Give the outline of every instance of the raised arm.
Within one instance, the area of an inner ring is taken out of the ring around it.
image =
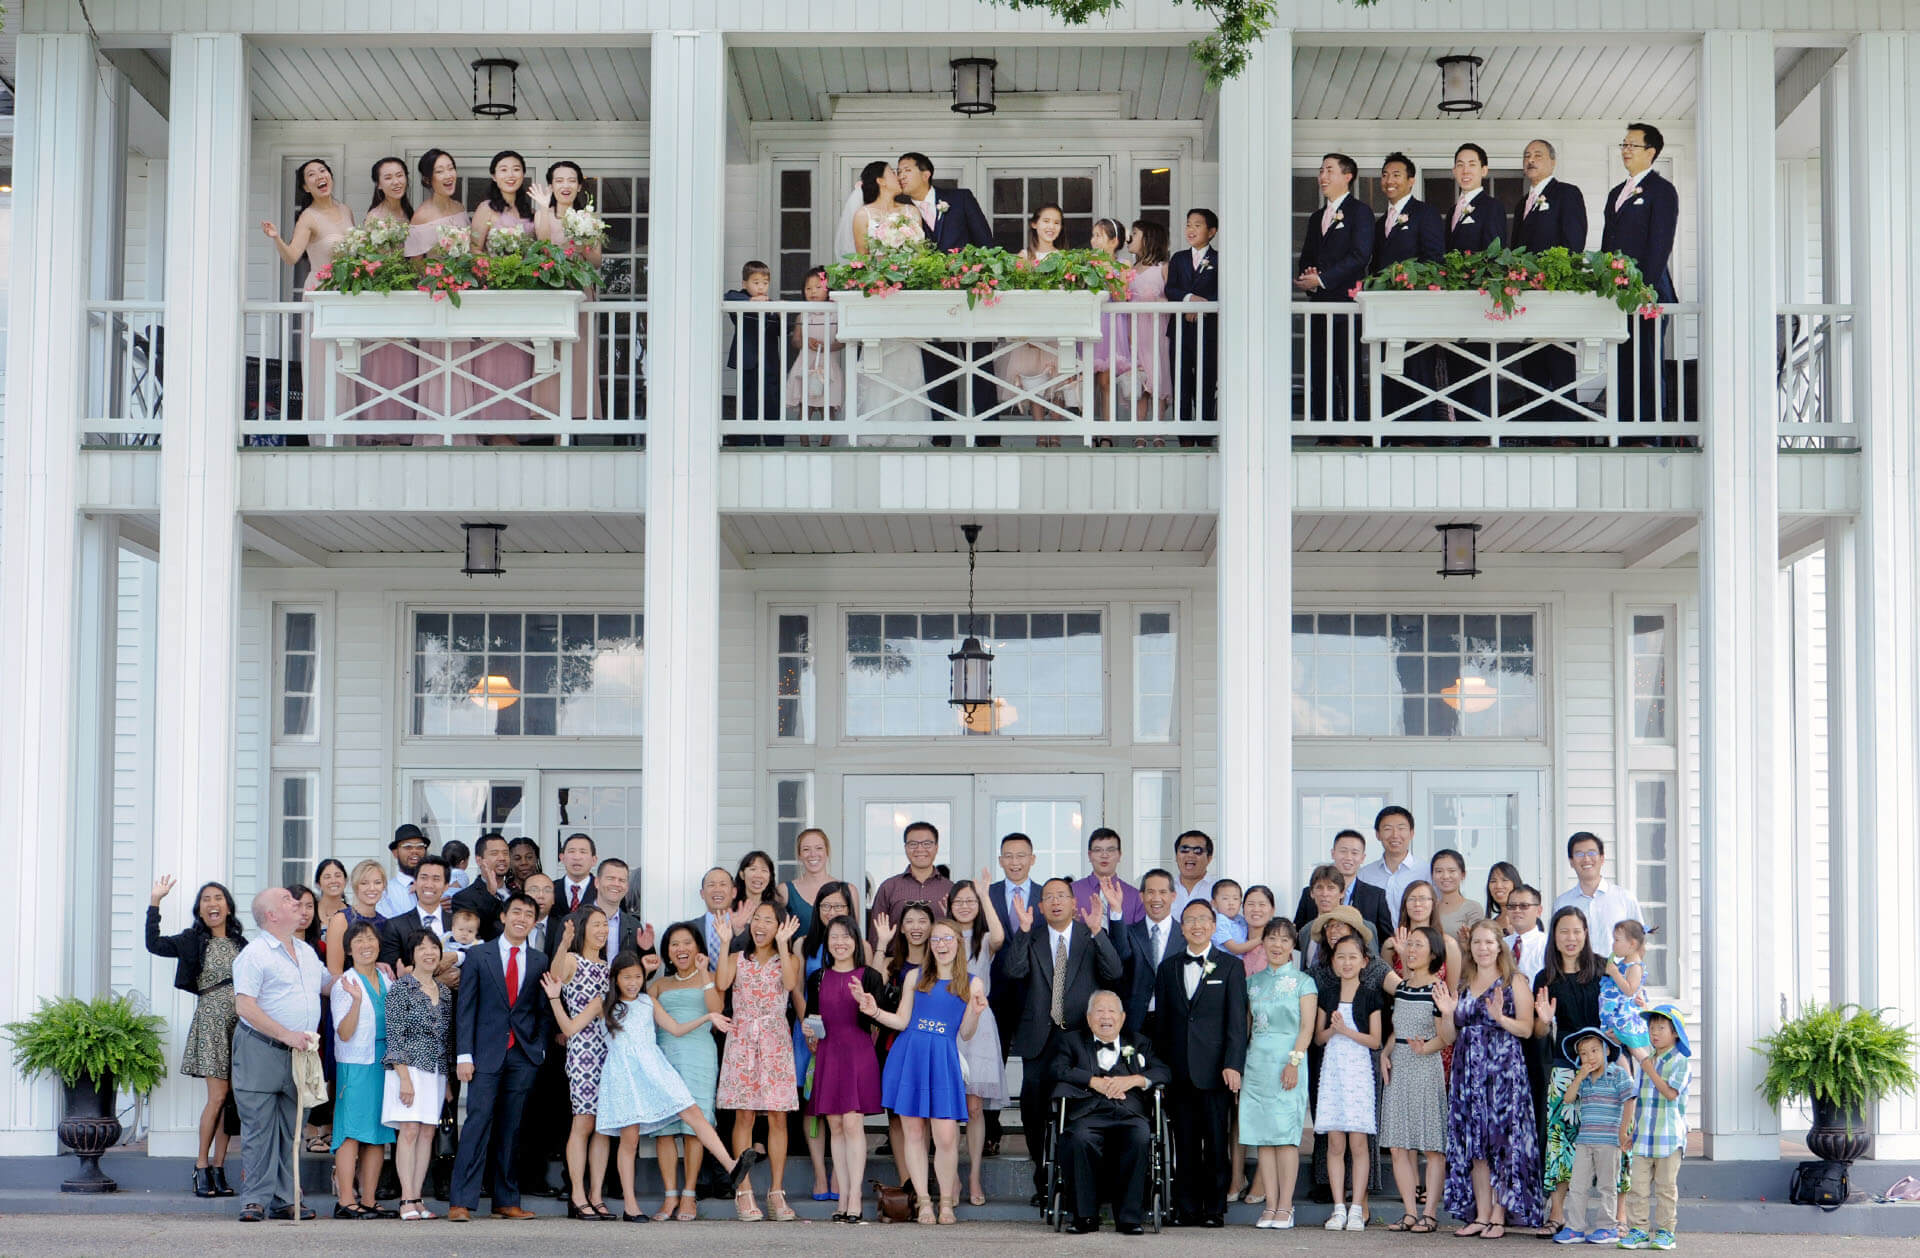
[[[274,245],[285,263],[290,266],[295,265],[303,255],[314,234],[314,230],[309,215],[311,211],[303,211],[296,220],[294,234],[291,241],[283,239],[276,224],[269,220],[262,220],[260,225],[263,233]]]
[[[861,1013],[872,1021],[895,1030],[903,1030],[910,1024],[915,990],[911,987],[902,988],[898,1009],[891,1011],[883,1009],[873,994],[863,987],[853,994]]]

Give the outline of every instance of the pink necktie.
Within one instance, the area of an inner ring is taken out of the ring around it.
[[[1328,204],[1323,212],[1322,225],[1322,234],[1330,231],[1334,220],[1335,208],[1332,204]]]
[[[1523,218],[1531,214],[1540,194],[1537,187],[1534,191],[1530,192],[1525,205],[1522,216]]]
[[[1620,193],[1616,200],[1614,207],[1616,211],[1620,210],[1631,197],[1637,186],[1637,180],[1630,180],[1623,184]]]
[[[926,226],[930,229],[935,226],[936,211],[933,200],[921,203],[921,212]]]
[[[1468,210],[1469,202],[1464,199],[1456,201],[1456,206],[1452,218],[1452,227],[1457,227]]]
[[[1396,226],[1401,216],[1399,208],[1392,208],[1390,212],[1383,234],[1390,234]]]

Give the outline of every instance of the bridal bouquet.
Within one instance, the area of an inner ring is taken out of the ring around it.
[[[437,251],[444,256],[450,258],[464,258],[472,253],[472,242],[469,228],[462,226],[444,226],[439,228],[437,234],[438,240]]]
[[[490,256],[501,256],[524,253],[530,240],[528,233],[523,228],[502,226],[490,231],[487,236],[486,251]]]
[[[418,274],[403,253],[408,230],[407,224],[383,217],[368,220],[350,230],[336,248],[331,261],[315,273],[319,290],[349,293],[411,291],[417,286]]]
[[[562,216],[562,228],[566,241],[570,244],[582,247],[603,246],[608,237],[609,231],[606,221],[599,216],[590,201],[584,208],[568,209]]]

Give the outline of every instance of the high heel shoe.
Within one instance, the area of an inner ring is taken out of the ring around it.
[[[739,1221],[750,1222],[761,1221],[766,1216],[754,1201],[751,1184],[743,1184],[735,1191],[736,1215]]]
[[[777,1222],[793,1221],[798,1217],[788,1204],[785,1192],[781,1189],[770,1189],[767,1194],[767,1209],[770,1219]]]
[[[211,1167],[195,1167],[193,1175],[193,1195],[200,1198],[212,1198],[218,1195],[212,1177]]]
[[[223,1165],[215,1164],[208,1168],[211,1173],[213,1190],[215,1197],[227,1198],[236,1196],[236,1190],[231,1187],[226,1178]]]
[[[673,1217],[680,1194],[676,1190],[665,1192],[664,1197],[663,1208],[650,1216],[653,1221],[670,1221]]]
[[[567,1206],[566,1217],[570,1220],[598,1221],[598,1216],[590,1205],[578,1204],[569,1201]]]

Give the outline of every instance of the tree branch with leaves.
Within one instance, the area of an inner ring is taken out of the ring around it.
[[[1206,69],[1209,85],[1216,87],[1237,76],[1246,68],[1254,48],[1272,25],[1277,0],[1176,0],[1207,13],[1215,21],[1216,31],[1189,44],[1194,59]],[[1017,10],[1043,9],[1068,25],[1082,26],[1119,10],[1125,0],[990,0],[997,5]],[[1360,5],[1370,4],[1373,0],[1353,0]]]

